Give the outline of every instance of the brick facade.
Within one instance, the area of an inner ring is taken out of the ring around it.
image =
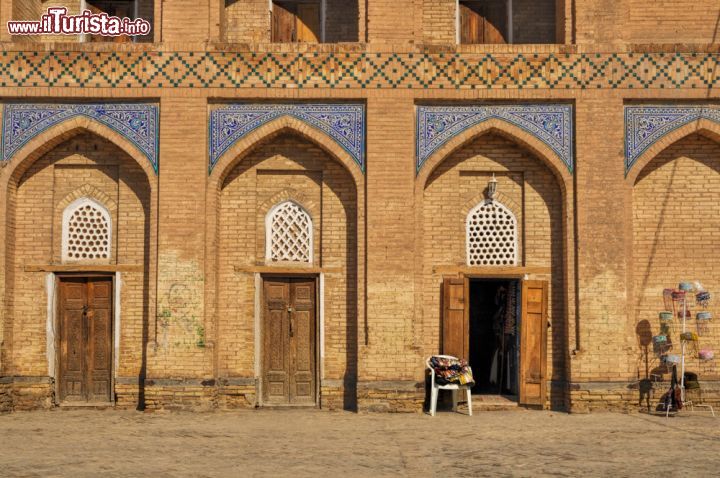
[[[267,0],[153,2],[154,43],[81,43],[78,38],[11,38],[4,28],[0,33],[0,103],[149,103],[159,107],[158,171],[128,133],[81,115],[39,131],[1,162],[0,235],[0,411],[54,407],[57,403],[53,320],[57,279],[65,274],[100,273],[114,276],[117,293],[117,363],[113,371],[115,406],[160,409],[250,408],[259,404],[258,299],[263,275],[298,272],[322,282],[322,354],[319,358],[320,407],[384,411],[420,411],[425,398],[423,359],[441,348],[441,279],[448,274],[493,277],[493,269],[466,267],[464,217],[483,197],[483,189],[494,172],[498,180],[499,198],[518,217],[520,263],[507,275],[550,282],[547,407],[576,411],[638,408],[641,384],[659,364],[651,349],[646,357],[640,333],[658,334],[663,289],[684,280],[697,280],[715,294],[720,286],[717,251],[720,124],[708,116],[660,134],[627,171],[625,108],[638,104],[716,106],[720,64],[716,2],[557,1],[513,3],[514,45],[456,45],[456,3],[451,0],[371,0],[347,7],[334,0],[326,1],[326,45],[270,44],[270,14]],[[533,132],[495,117],[459,133],[433,153],[418,171],[416,110],[419,105],[498,105],[571,104],[573,168]],[[289,115],[262,124],[239,139],[209,168],[210,114],[221,105],[248,102],[276,104],[361,104],[365,109],[363,165],[329,133]],[[102,202],[113,219],[112,259],[103,265],[68,265],[60,258],[63,208],[81,196]],[[283,199],[300,203],[314,219],[314,262],[298,268],[276,266],[265,260],[265,215]],[[0,0],[0,21],[35,18],[52,2]],[[691,360],[688,367],[700,374],[708,402],[720,402],[720,373],[715,364]],[[700,343],[720,350],[717,321]]]

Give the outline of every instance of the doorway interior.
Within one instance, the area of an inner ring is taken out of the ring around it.
[[[520,281],[504,279],[471,279],[469,285],[469,364],[472,368],[475,384],[471,393],[481,395],[500,395],[517,402],[519,383],[519,364],[520,336],[519,332],[520,304]]]

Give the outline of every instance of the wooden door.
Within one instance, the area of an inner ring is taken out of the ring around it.
[[[479,44],[484,43],[484,30],[485,20],[481,12],[477,9],[466,3],[459,3],[460,15],[460,43],[465,44]]]
[[[498,26],[503,25],[507,23],[507,10],[504,8],[494,8],[490,9],[481,1],[463,1],[459,3],[460,27],[460,44],[505,44],[506,40],[502,32],[505,29]]]
[[[295,14],[285,5],[278,2],[273,2],[272,15],[272,42],[286,43],[295,41]]]
[[[442,306],[443,310],[442,327],[442,353],[464,359],[469,359],[469,331],[468,282],[465,278],[447,277],[443,279]]]
[[[520,360],[519,403],[525,405],[544,406],[546,399],[546,348],[548,323],[547,319],[548,297],[548,283],[544,281],[523,281],[522,286],[521,305]]]
[[[273,278],[266,279],[264,283],[263,358],[263,401],[269,405],[316,405],[316,327],[315,284],[314,279]]]
[[[298,42],[305,42],[316,43],[320,41],[321,20],[320,22],[321,9],[319,1],[310,3],[299,3],[297,6],[297,20],[296,29]]]
[[[59,399],[64,402],[111,402],[112,375],[112,278],[98,277],[61,278],[60,287],[59,353]]]

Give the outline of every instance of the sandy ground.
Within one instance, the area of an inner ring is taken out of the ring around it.
[[[472,417],[450,412],[440,413],[434,418],[424,415],[359,414],[301,410],[193,413],[145,413],[126,411],[58,410],[49,412],[20,413],[0,416],[0,476],[70,476],[74,477],[121,476],[208,476],[378,477],[383,476],[603,476],[692,477],[720,475],[720,418],[714,419],[705,414],[685,415],[668,419],[644,415],[601,414],[575,415],[535,411],[481,412]]]

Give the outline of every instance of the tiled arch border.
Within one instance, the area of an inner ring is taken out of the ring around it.
[[[624,113],[625,119],[625,175],[629,178],[642,169],[647,162],[668,146],[683,137],[694,132],[709,132],[716,136],[720,133],[720,105],[678,105],[667,104],[663,105],[626,105]]]
[[[79,117],[94,121],[109,128],[127,140],[142,153],[149,162],[156,176],[159,170],[159,113],[157,105],[145,103],[81,103],[75,104],[53,103],[7,103],[3,109],[2,144],[2,161],[10,161],[27,144],[35,138],[51,128]]]
[[[465,131],[485,122],[499,121],[507,123],[534,137],[551,149],[564,164],[570,174],[574,172],[574,158],[573,107],[569,104],[514,104],[504,105],[480,104],[478,105],[446,106],[417,106],[416,172],[417,175],[432,156],[444,146]]]
[[[209,172],[211,173],[223,155],[236,143],[267,124],[284,117],[293,118],[325,134],[346,151],[364,174],[365,170],[365,106],[361,104],[306,104],[302,103],[282,104],[242,103],[223,106],[211,111],[209,129]]]

